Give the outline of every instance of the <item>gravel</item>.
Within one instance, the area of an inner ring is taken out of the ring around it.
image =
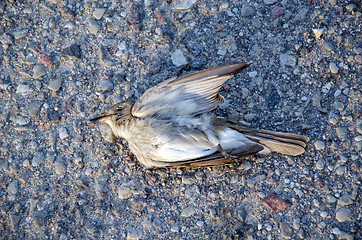
[[[361,75],[362,50],[360,20],[362,11],[356,1],[298,1],[294,0],[232,1],[179,0],[175,1],[103,1],[38,0],[31,3],[26,1],[0,1],[0,130],[0,236],[12,239],[196,239],[201,237],[208,239],[361,239],[361,160],[362,156]],[[213,112],[219,116],[243,122],[249,127],[302,134],[311,138],[302,156],[286,156],[275,154],[256,156],[224,166],[195,169],[147,169],[140,165],[123,141],[115,138],[107,125],[96,125],[88,121],[113,105],[127,99],[136,100],[145,90],[166,79],[220,65],[251,60],[251,66],[225,83],[220,92],[227,102]]]

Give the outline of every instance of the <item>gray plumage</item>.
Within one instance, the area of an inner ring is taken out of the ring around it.
[[[169,79],[149,89],[135,102],[126,102],[115,105],[109,110],[90,121],[105,122],[111,127],[114,135],[127,141],[130,149],[141,163],[148,167],[176,167],[183,166],[196,167],[226,164],[253,154],[265,154],[271,152],[276,152],[289,155],[298,155],[303,153],[308,138],[302,135],[247,128],[240,123],[213,116],[209,112],[224,102],[224,98],[218,94],[220,88],[226,80],[246,68],[251,64],[246,62],[212,68],[182,77]]]

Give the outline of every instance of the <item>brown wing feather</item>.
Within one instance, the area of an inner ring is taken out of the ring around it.
[[[226,158],[219,152],[218,152],[211,155],[196,159],[182,161],[174,162],[159,162],[155,163],[160,165],[157,167],[206,167],[220,165],[228,164],[234,161],[234,160],[227,158]]]

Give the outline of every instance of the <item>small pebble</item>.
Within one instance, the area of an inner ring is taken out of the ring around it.
[[[15,119],[15,123],[21,126],[26,125],[30,122],[30,119],[26,118],[27,117],[17,116]]]
[[[348,4],[346,7],[347,10],[351,12],[352,11],[356,8],[356,5],[352,3],[353,4]]]
[[[321,108],[321,102],[322,96],[320,92],[318,91],[313,95],[312,100],[312,104],[314,107]]]
[[[180,229],[179,228],[177,225],[175,225],[171,227],[171,232],[177,233],[177,231],[178,233]]]
[[[55,146],[57,137],[57,135],[55,131],[54,131],[50,133],[48,139],[49,143],[51,146]]]
[[[249,161],[245,161],[237,168],[242,170],[245,171],[250,170],[252,167],[251,163]]]
[[[346,127],[337,127],[336,130],[337,136],[340,138],[346,138],[348,135],[348,128]]]
[[[246,120],[244,121],[251,122],[256,116],[256,114],[252,114],[250,113],[245,115],[242,117]]]
[[[9,46],[13,44],[13,40],[11,36],[5,33],[3,33],[0,37],[0,42],[4,45]]]
[[[196,225],[201,227],[204,226],[204,222],[202,221],[198,221],[197,220]]]
[[[62,83],[62,79],[61,78],[57,78],[53,80],[49,83],[48,88],[53,91],[55,92],[59,91],[60,88]]]
[[[219,49],[217,53],[217,54],[222,56],[226,55],[227,51],[226,49]]]
[[[316,150],[321,150],[325,148],[325,146],[324,142],[323,142],[319,140],[318,140],[314,143]]]
[[[253,8],[248,6],[246,6],[242,8],[241,7],[240,14],[243,17],[249,17],[253,15],[254,15],[255,12]]]
[[[293,20],[295,22],[301,22],[305,20],[309,11],[309,8],[305,7],[303,8],[301,8],[295,16]]]
[[[41,152],[37,152],[34,156],[32,160],[32,167],[36,168],[37,167],[45,161],[45,157],[43,153]]]
[[[61,162],[59,161],[55,161],[54,165],[54,169],[55,173],[59,175],[63,175],[65,173],[66,169],[65,165]]]
[[[74,30],[75,26],[76,27],[74,23],[70,22],[64,25],[64,27],[65,29]]]
[[[253,78],[257,76],[257,71],[254,71],[249,73],[249,77],[252,77]]]
[[[196,0],[184,0],[180,1],[176,1],[179,2],[175,5],[174,9],[177,10],[186,10],[190,8],[191,8],[192,5],[198,1]]]
[[[132,240],[141,239],[142,235],[142,231],[138,229],[128,229],[127,232],[127,239]]]
[[[323,170],[325,166],[325,161],[323,159],[319,159],[321,160],[318,160],[316,164],[316,168],[319,170]]]
[[[249,91],[247,88],[243,87],[241,90],[243,100],[244,99],[246,99],[248,97]]]
[[[280,223],[280,227],[281,233],[283,238],[288,239],[292,238],[293,234],[293,230],[292,229],[287,223],[282,222]]]
[[[339,111],[343,111],[345,106],[344,105],[342,102],[337,101],[336,100],[333,104],[334,109]]]
[[[338,236],[338,239],[349,240],[354,240],[356,239],[354,235],[344,232],[340,232],[342,233]]]
[[[194,176],[188,175],[184,175],[186,176],[182,176],[182,183],[185,184],[192,184],[196,182],[196,178]]]
[[[292,225],[295,230],[299,230],[300,228],[300,219],[299,218],[295,218],[293,221],[293,225]]]
[[[192,216],[195,212],[195,209],[192,207],[188,207],[184,209],[183,209],[180,215],[182,217],[188,217]]]
[[[318,225],[318,227],[322,229],[326,227],[326,223],[324,222],[320,222]]]
[[[38,59],[39,63],[41,63],[46,67],[52,67],[53,65],[53,61],[52,57],[46,54],[42,53],[38,53]]]
[[[355,57],[355,61],[358,63],[362,63],[362,56],[360,55],[356,55]]]
[[[129,186],[121,186],[118,191],[118,197],[120,200],[124,200],[127,199],[132,196],[132,191]]]
[[[95,8],[94,12],[93,13],[93,17],[97,19],[98,20],[102,18],[105,13],[107,9],[105,8]]]
[[[92,20],[88,23],[88,28],[89,32],[95,35],[97,34],[101,27],[99,25],[96,21]]]
[[[326,84],[322,87],[322,92],[326,94],[329,92],[332,87],[332,83],[330,82]]]
[[[266,227],[265,227],[267,231],[271,231],[272,230],[272,226],[270,224],[266,224]]]
[[[313,32],[316,38],[319,39],[322,35],[324,33],[324,29],[313,29]]]
[[[340,229],[336,227],[337,228],[333,228],[332,230],[333,234],[340,235],[341,234],[341,230]]]
[[[264,0],[264,4],[269,5],[273,4],[278,0]]]
[[[336,219],[340,222],[344,222],[348,220],[352,217],[352,211],[346,208],[341,208],[337,211],[336,215]]]
[[[18,191],[18,182],[15,180],[11,182],[8,186],[7,190],[8,194],[10,194],[15,195]]]
[[[59,135],[60,139],[64,140],[65,139],[69,137],[69,135],[66,128],[62,127],[59,129]]]
[[[54,28],[56,26],[56,22],[54,18],[52,18],[49,20],[48,27],[50,28]]]
[[[353,204],[353,199],[352,201],[353,196],[352,195],[344,194],[343,196],[339,198],[337,202],[338,206],[343,206],[341,207]]]
[[[337,91],[336,89],[336,92],[334,94],[335,97],[337,97],[341,95],[342,91],[338,89]]]
[[[325,41],[323,45],[324,49],[328,51],[332,51],[333,50],[333,46],[331,42],[327,41]]]
[[[335,63],[331,62],[329,65],[329,66],[331,73],[336,74],[338,73],[339,69],[337,65]]]
[[[27,36],[28,32],[28,31],[29,30],[25,29],[23,30],[22,30],[14,32],[13,33],[14,38],[18,40],[19,39],[23,38],[23,37]]]
[[[45,75],[46,73],[43,67],[41,66],[43,65],[36,65],[33,69],[33,78],[36,79],[37,79]]]
[[[178,49],[171,55],[171,59],[174,65],[179,66],[186,65],[188,62],[182,51],[183,50]]]
[[[295,67],[297,63],[297,58],[294,56],[287,54],[281,54],[279,58],[280,62],[284,65],[290,66],[291,67]]]
[[[354,61],[354,57],[351,55],[352,56],[348,56],[347,61],[348,62],[350,63]]]
[[[22,218],[15,213],[11,213],[10,212],[9,217],[11,228],[11,230],[14,232],[18,231],[18,226],[21,219]]]
[[[113,86],[113,85],[112,81],[111,81],[107,79],[104,79],[100,80],[97,87],[97,91],[102,92],[108,91],[112,90]]]
[[[339,120],[338,116],[334,115],[335,114],[330,114],[329,117],[329,121],[332,125],[336,125],[337,124]]]
[[[63,54],[72,58],[80,59],[81,57],[81,49],[79,44],[74,44],[70,46],[63,49]]]
[[[266,177],[266,175],[258,175],[256,176],[248,179],[247,182],[248,187],[254,187],[255,184],[260,181],[264,180]]]
[[[346,167],[345,166],[341,166],[336,169],[336,174],[340,176],[344,174],[346,170]]]
[[[247,213],[245,209],[245,208],[239,206],[237,207],[236,207],[234,211],[235,211],[235,214],[238,220],[242,222],[244,222],[246,219],[248,214]]]
[[[328,215],[329,214],[325,211],[322,211],[320,214],[320,215],[322,218],[326,218]]]
[[[284,11],[285,10],[281,7],[278,6],[274,7],[271,11],[271,19],[276,19],[282,16]]]
[[[31,102],[27,105],[27,109],[29,116],[33,117],[37,116],[39,112],[42,105],[43,104],[39,101],[35,100]]]

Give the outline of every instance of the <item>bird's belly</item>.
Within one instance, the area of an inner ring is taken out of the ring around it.
[[[148,122],[142,122],[142,125],[148,124],[150,126],[147,132],[140,132],[141,128],[136,125],[132,127],[132,134],[128,134],[126,140],[130,143],[130,146],[135,154],[138,158],[149,159],[155,161],[159,161],[172,162],[189,160],[206,156],[215,153],[218,149],[218,142],[213,131],[198,128],[193,126],[191,121],[187,122],[192,126],[187,126],[176,124],[170,124],[167,122],[153,120]],[[140,131],[135,134],[135,130]],[[210,127],[206,124],[207,127]]]
[[[156,138],[158,143],[154,148],[149,154],[150,158],[161,161],[180,161],[193,159],[198,158],[209,155],[217,151],[218,147],[218,143],[216,142],[210,141],[210,137],[211,133],[207,135],[204,131],[196,130],[198,129],[187,130],[186,128],[182,130],[180,129],[173,129],[174,133],[169,135],[165,134],[161,134]]]

